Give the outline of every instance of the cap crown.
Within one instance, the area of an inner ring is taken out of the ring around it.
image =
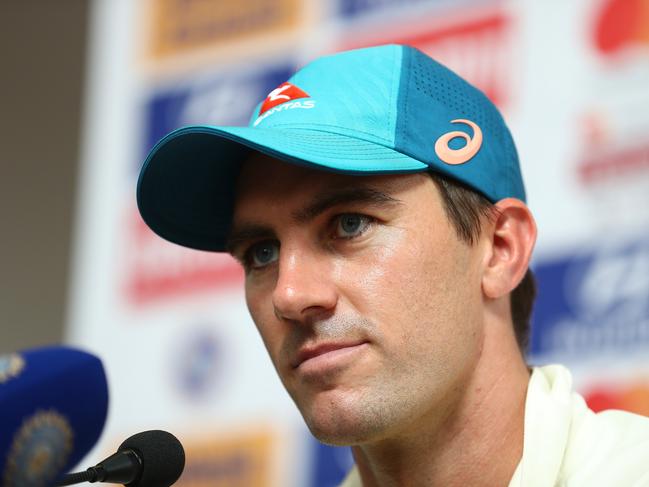
[[[303,128],[311,130],[319,128],[325,131],[361,138],[394,148],[395,140],[396,114],[402,52],[401,46],[391,45],[378,48],[349,51],[320,58],[308,64],[289,79],[290,83],[308,94],[310,98],[290,100],[259,115],[262,102],[253,113],[250,125],[262,128]],[[307,106],[306,102],[312,102],[312,108],[302,108],[298,105]]]
[[[407,46],[387,45],[344,52],[320,58],[301,69],[288,82],[306,96],[290,97],[283,103],[275,103],[270,109],[262,110],[268,99],[258,105],[250,121],[250,126],[267,129],[320,130],[365,140],[390,148],[424,163],[432,169],[464,182],[494,202],[506,197],[526,198],[516,151],[511,135],[498,110],[482,92],[445,67],[414,48]]]

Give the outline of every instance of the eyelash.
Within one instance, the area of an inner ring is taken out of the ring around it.
[[[376,222],[376,218],[360,213],[354,213],[348,212],[335,215],[330,221],[329,226],[331,235],[330,238],[336,240],[350,241],[358,238],[365,234]],[[360,231],[356,234],[348,236],[339,236],[333,235],[341,221],[342,218],[348,216],[357,216],[364,220],[364,225]],[[255,242],[246,247],[238,260],[242,263],[247,272],[257,270],[263,270],[267,265],[255,267],[253,263],[253,252],[257,246],[264,244],[273,243],[279,245],[278,240],[266,239]]]
[[[361,230],[357,233],[353,235],[347,236],[331,236],[335,240],[352,240],[357,238],[365,234],[367,230],[369,230],[376,221],[376,219],[367,215],[359,213],[344,213],[336,215],[332,220],[331,223],[334,233],[338,228],[338,226],[341,222],[342,218],[349,216],[353,216],[360,217],[364,221],[364,225]]]

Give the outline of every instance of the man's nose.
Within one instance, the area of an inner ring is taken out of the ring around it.
[[[280,253],[278,276],[272,299],[275,313],[279,319],[301,322],[306,322],[319,316],[333,311],[337,303],[338,293],[332,274],[331,269],[326,257],[298,250],[293,251],[286,249],[284,253]]]

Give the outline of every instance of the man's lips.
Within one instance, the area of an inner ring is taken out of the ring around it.
[[[303,346],[298,352],[295,358],[291,363],[293,368],[298,368],[303,363],[311,359],[336,351],[354,348],[368,342],[365,340],[359,340],[359,341],[335,343],[323,343],[307,346]]]

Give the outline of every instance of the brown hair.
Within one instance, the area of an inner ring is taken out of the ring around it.
[[[438,174],[430,174],[440,191],[444,204],[445,210],[460,239],[471,245],[476,243],[481,231],[481,227],[483,218],[494,218],[496,210],[495,206],[483,196],[459,182],[447,178]],[[510,302],[513,325],[519,348],[524,356],[528,348],[530,329],[530,319],[534,301],[536,296],[536,285],[534,277],[529,268],[524,277],[518,285],[511,293]]]

